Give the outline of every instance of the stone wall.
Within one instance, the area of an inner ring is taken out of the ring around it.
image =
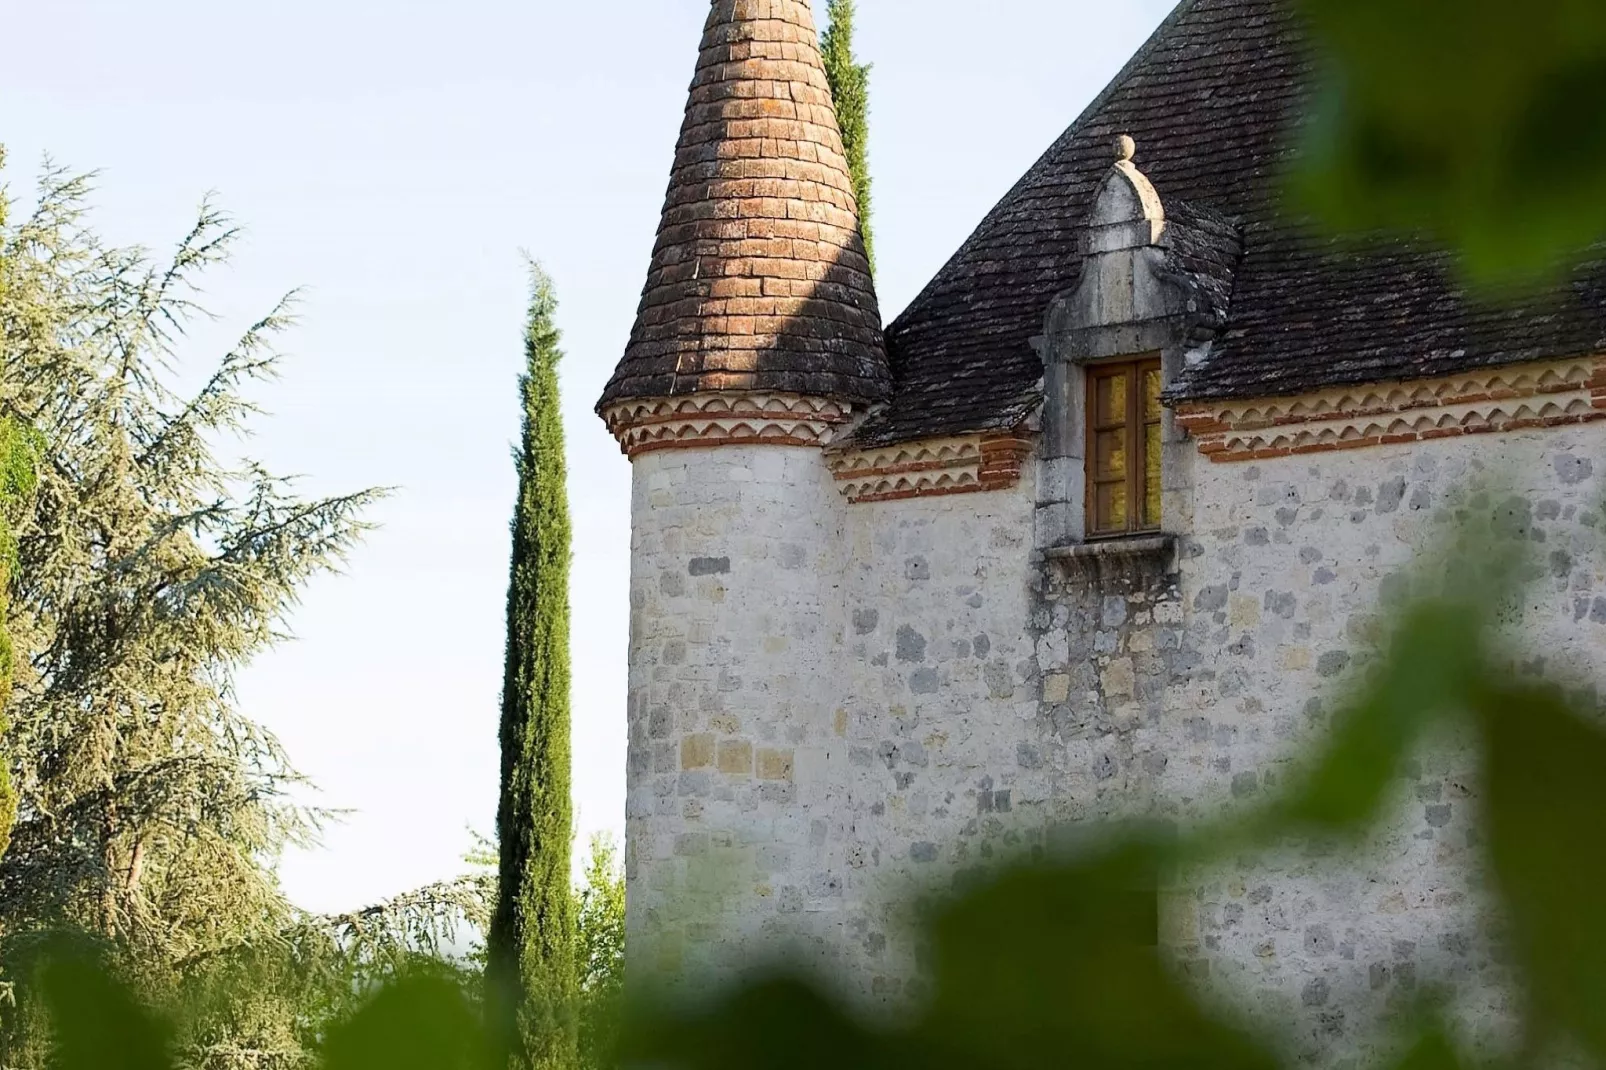
[[[848,748],[841,807],[831,830],[845,844],[845,891],[855,906],[842,940],[853,964],[849,975],[872,1002],[897,1002],[917,976],[914,948],[900,936],[901,920],[893,908],[927,883],[944,881],[949,870],[982,861],[1002,842],[1019,838],[1017,810],[1048,799],[1054,788],[1048,770],[1030,759],[1030,724],[1037,714],[1032,643],[1025,631],[1031,581],[1034,492],[1030,478],[1010,490],[850,507],[843,513],[844,597],[848,627],[840,660]]]
[[[819,823],[836,810],[826,774],[827,748],[835,732],[830,656],[838,636],[836,488],[817,450],[777,445],[655,450],[634,458],[626,862],[632,969],[723,974],[750,960],[758,943],[794,930],[810,878],[827,871],[816,862]]]
[[[1126,769],[1157,770],[1159,809],[1182,819],[1205,815],[1225,803],[1248,803],[1278,788],[1298,745],[1321,731],[1343,686],[1365,668],[1406,570],[1429,555],[1460,521],[1530,544],[1541,573],[1509,623],[1523,652],[1512,671],[1546,673],[1571,681],[1593,699],[1606,646],[1606,537],[1599,508],[1606,499],[1606,427],[1595,425],[1477,436],[1250,463],[1215,464],[1193,457],[1194,514],[1181,551],[1180,628],[1159,631],[1155,638],[1177,647],[1157,664],[1133,653],[1137,674],[1165,685],[1164,713],[1152,740],[1134,731]],[[1172,936],[1190,972],[1214,979],[1268,1025],[1293,1029],[1296,1049],[1312,1059],[1353,1048],[1388,1004],[1408,1001],[1417,986],[1430,982],[1456,991],[1469,1032],[1494,1041],[1508,1022],[1507,995],[1490,933],[1497,928],[1481,885],[1476,816],[1478,785],[1465,746],[1443,739],[1411,765],[1391,822],[1360,854],[1332,856],[1306,847],[1225,868],[1190,891],[1175,913]],[[1144,636],[1115,635],[1116,651],[1097,656],[1104,680]]]
[[[1291,758],[1324,727],[1340,688],[1365,666],[1400,573],[1432,547],[1444,524],[1479,515],[1534,546],[1544,570],[1520,621],[1531,651],[1516,668],[1570,674],[1586,687],[1606,645],[1606,558],[1599,505],[1606,487],[1606,427],[1589,425],[1221,465],[1184,451],[1168,478],[1166,529],[1178,537],[1172,555],[1129,569],[1047,559],[1032,546],[1035,487],[850,506],[837,497],[816,451],[762,446],[639,456],[632,614],[630,825],[631,960],[727,969],[743,964],[749,934],[792,937],[850,993],[887,1006],[919,993],[918,949],[901,936],[898,906],[913,888],[1038,844],[1057,826],[1132,814],[1186,821],[1263,799],[1282,784]],[[1383,1009],[1428,982],[1454,984],[1475,1027],[1492,1036],[1506,1013],[1487,904],[1477,890],[1476,781],[1453,740],[1414,763],[1393,820],[1363,856],[1335,856],[1297,845],[1196,876],[1167,900],[1167,939],[1179,968],[1289,1039],[1296,1053],[1317,1062],[1354,1047]],[[1509,490],[1480,499],[1478,483],[1505,474]]]

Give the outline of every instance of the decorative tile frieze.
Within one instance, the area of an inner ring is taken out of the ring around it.
[[[866,450],[846,450],[832,455],[827,461],[844,497],[856,504],[926,496],[1005,489],[1018,483],[1021,467],[1031,450],[1031,440],[1021,435],[977,435],[931,439]]]
[[[698,394],[676,398],[627,401],[607,408],[602,415],[624,452],[631,457],[652,450],[758,443],[812,447],[827,445],[838,427],[849,419],[851,406],[827,399],[781,394],[747,394]]]
[[[1200,452],[1215,462],[1243,461],[1461,436],[1582,423],[1606,418],[1606,357],[1590,357],[1495,368],[1430,380],[1335,389],[1294,397],[1183,404],[1177,411],[1177,423],[1192,435]]]

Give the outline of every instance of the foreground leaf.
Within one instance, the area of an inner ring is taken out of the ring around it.
[[[1103,1067],[1210,1067],[1272,1070],[1277,1061],[1246,1034],[1207,1015],[1172,978],[1160,957],[1158,877],[1166,864],[1166,852],[1145,836],[1073,863],[1016,869],[946,910],[933,927],[936,993],[925,1030],[931,1049],[955,1053],[954,1065],[1029,1068],[1075,1063]]]
[[[808,983],[795,978],[775,977],[744,984],[704,1011],[689,1011],[683,1007],[661,1008],[639,1014],[623,1046],[624,1065],[659,1065],[691,1070],[741,1070],[760,1065],[771,1070],[884,1070],[925,1064],[913,1060],[909,1049],[890,1038],[870,1031]]]
[[[1575,715],[1558,691],[1515,687],[1490,691],[1481,704],[1486,736],[1486,826],[1495,874],[1509,913],[1514,950],[1527,982],[1532,1026],[1537,1034],[1565,1028],[1592,1049],[1597,1059],[1606,1059],[1606,917],[1600,910],[1606,895],[1606,733]]]
[[[1545,278],[1606,235],[1606,26],[1606,6],[1592,0],[1409,0],[1300,0],[1330,76],[1307,127],[1303,158],[1293,186],[1299,202],[1339,232],[1424,231],[1457,251],[1467,277],[1484,284],[1525,283]]]
[[[415,977],[389,985],[348,1021],[331,1031],[324,1048],[324,1070],[466,1070],[489,1065],[481,1024],[460,987],[446,978]]]
[[[54,958],[43,967],[40,982],[51,1025],[56,1070],[170,1070],[169,1029],[137,1001],[131,992],[89,959],[69,954]]]
[[[1472,606],[1450,602],[1428,602],[1409,610],[1374,676],[1336,718],[1332,735],[1292,794],[1257,829],[1258,834],[1296,832],[1360,835],[1376,822],[1409,754],[1425,729],[1443,715],[1466,708],[1470,686],[1482,674],[1482,631],[1487,617]]]

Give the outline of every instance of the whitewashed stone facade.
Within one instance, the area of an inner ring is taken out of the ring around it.
[[[628,867],[632,962],[730,977],[790,941],[851,991],[879,1003],[917,992],[919,970],[897,914],[911,888],[1033,845],[1051,845],[1056,826],[1130,815],[1189,822],[1277,791],[1288,763],[1323,727],[1344,682],[1365,668],[1400,577],[1461,518],[1482,519],[1531,544],[1542,567],[1521,620],[1527,659],[1515,671],[1545,669],[1593,690],[1606,644],[1606,423],[1227,464],[1183,453],[1186,509],[1166,516],[1177,549],[1156,573],[1100,573],[1033,547],[1034,481],[1002,491],[851,505],[839,496],[819,450],[764,446],[654,452],[637,457],[633,564]],[[1453,747],[1422,754],[1387,827],[1367,854],[1336,858],[1293,850],[1202,878],[1167,901],[1166,938],[1182,970],[1222,980],[1278,1029],[1292,1021],[1312,1054],[1366,1033],[1365,1019],[1427,982],[1457,987],[1485,1029],[1505,1008],[1477,879],[1476,781]]]
[[[714,0],[659,240],[631,344],[598,409],[634,463],[627,829],[629,966],[638,975],[676,976],[704,990],[785,951],[868,1007],[899,1008],[921,995],[920,947],[904,923],[911,895],[1116,819],[1189,824],[1271,799],[1377,651],[1408,574],[1460,525],[1528,546],[1535,567],[1525,603],[1506,615],[1519,649],[1510,671],[1560,677],[1598,703],[1606,627],[1606,304],[1581,285],[1567,342],[1535,341],[1564,320],[1551,310],[1525,320],[1461,308],[1430,261],[1323,259],[1222,170],[1264,183],[1280,145],[1266,100],[1299,101],[1293,40],[1276,0],[1186,0],[1123,79],[1048,155],[921,300],[883,338],[808,8],[803,0]],[[1508,999],[1480,875],[1476,784],[1463,740],[1437,739],[1412,762],[1385,827],[1354,855],[1297,843],[1177,877],[1162,902],[1162,939],[1177,970],[1279,1034],[1311,1062],[1361,1053],[1376,1018],[1430,982],[1455,990],[1470,1033],[1499,1038]],[[1127,360],[1164,385],[1164,415],[1141,417],[1159,460],[1160,520],[1117,538],[1090,538],[1088,380]],[[1117,104],[1183,152],[1233,152],[1207,165],[1173,154],[1169,181],[1200,199],[1167,201],[1137,163],[1132,137],[1107,138]],[[1165,56],[1206,54],[1234,26],[1231,60],[1180,73]],[[1392,352],[1377,332],[1438,340],[1433,353]],[[1211,138],[1166,117],[1209,101]],[[1325,364],[1303,353],[1339,331],[1351,343]],[[1476,359],[1444,342],[1467,337],[1485,346]],[[1312,301],[1308,279],[1336,287],[1331,301]],[[1042,248],[1020,248],[1035,225]]]

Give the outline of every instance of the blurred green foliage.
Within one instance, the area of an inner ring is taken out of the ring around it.
[[[157,1016],[139,1004],[130,990],[116,983],[85,947],[59,946],[41,969],[40,986],[52,1020],[52,1064],[62,1070],[167,1070],[171,1065],[171,1031]]]
[[[1606,234],[1606,4],[1593,0],[1297,0],[1318,45],[1327,79],[1311,115],[1294,184],[1297,201],[1338,232],[1424,231],[1456,252],[1467,279],[1484,286],[1524,285],[1551,279]]]
[[[1275,1067],[1281,1046],[1206,1008],[1166,965],[1157,935],[1166,875],[1227,853],[1313,835],[1357,842],[1383,815],[1401,768],[1428,731],[1452,725],[1476,742],[1481,763],[1483,835],[1525,1001],[1522,1065],[1540,1065],[1562,1049],[1606,1065],[1606,918],[1593,908],[1606,885],[1606,858],[1597,838],[1606,826],[1606,740],[1593,699],[1569,694],[1558,682],[1512,678],[1495,624],[1520,590],[1527,563],[1473,539],[1419,572],[1417,593],[1396,615],[1393,633],[1339,715],[1324,746],[1282,796],[1249,813],[1180,834],[1146,827],[1118,830],[1080,853],[1006,868],[931,907],[925,921],[927,998],[909,1021],[866,1023],[801,976],[759,977],[695,1008],[646,1003],[620,1018],[623,888],[610,859],[577,910],[583,1065],[612,1065],[611,1041],[629,1061],[708,1070],[741,1067],[1031,1067],[1075,1061],[1108,1066]],[[1467,279],[1487,287],[1549,281],[1606,239],[1606,5],[1599,0],[1296,0],[1313,33],[1328,77],[1308,119],[1292,186],[1297,202],[1338,233],[1423,232],[1455,253]],[[225,961],[188,964],[212,1019],[244,1022],[259,991],[277,1006],[300,987],[304,1030],[319,1039],[317,1060],[332,1070],[478,1067],[497,1064],[475,975],[429,956],[398,956],[383,987],[340,974],[341,999],[326,985],[307,989],[291,932],[283,945],[241,948]],[[9,1008],[61,1069],[188,1070],[195,1048],[174,1041],[194,1007],[148,1005],[125,964],[104,965],[92,945],[56,944],[5,964],[13,977],[30,969],[41,1000]],[[1471,1061],[1448,1041],[1431,994],[1396,1028],[1400,1070],[1450,1070]],[[862,78],[843,30],[830,52],[840,72]],[[257,1065],[301,1065],[300,1050]]]

